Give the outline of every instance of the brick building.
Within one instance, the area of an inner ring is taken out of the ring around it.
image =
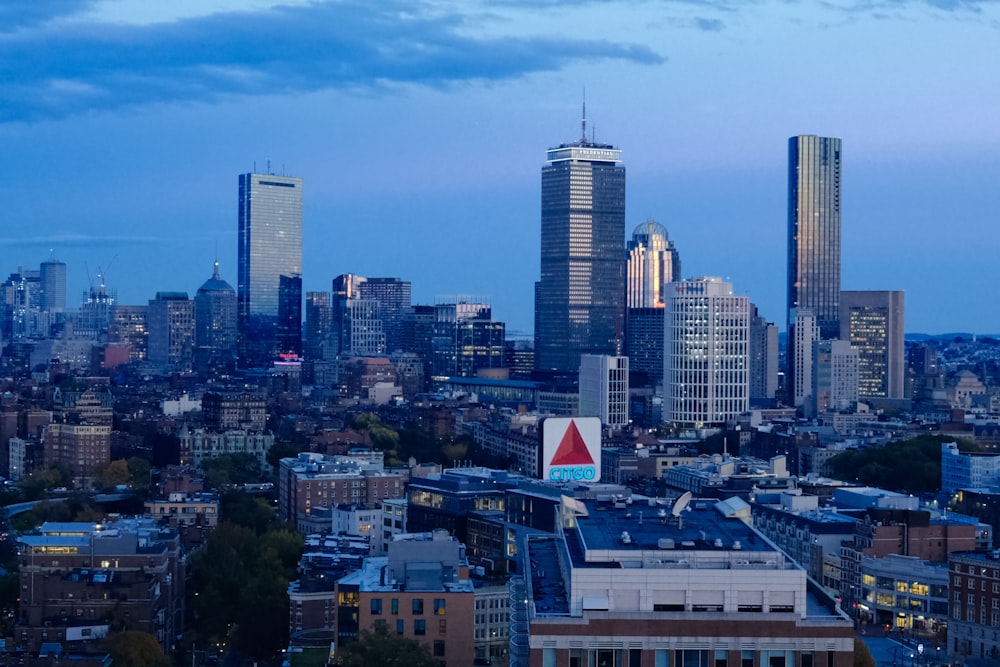
[[[385,472],[381,452],[366,452],[343,456],[327,456],[310,453],[301,453],[298,457],[282,459],[279,465],[279,518],[284,521],[295,521],[299,515],[308,515],[317,507],[331,507],[339,505],[359,505],[372,508],[384,498],[403,498],[405,480],[402,475]]]

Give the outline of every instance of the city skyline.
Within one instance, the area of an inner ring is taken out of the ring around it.
[[[760,307],[761,315],[784,326],[786,138],[807,133],[844,139],[843,289],[906,290],[908,331],[1000,332],[1000,315],[988,310],[989,285],[979,277],[1000,232],[996,224],[1000,129],[991,121],[998,88],[982,65],[1000,58],[1000,6],[988,2],[798,3],[633,3],[613,10],[602,3],[473,5],[407,3],[378,5],[319,2],[188,3],[76,2],[4,10],[0,41],[9,81],[0,121],[5,209],[0,261],[8,273],[54,256],[67,263],[69,309],[102,268],[122,304],[144,304],[159,291],[195,291],[214,258],[231,282],[237,273],[232,174],[261,169],[301,176],[310,186],[304,202],[304,291],[324,290],[339,273],[398,276],[413,283],[413,303],[432,303],[434,295],[459,292],[491,294],[494,312],[514,332],[531,332],[539,221],[537,172],[546,148],[577,135],[580,92],[586,86],[596,141],[610,140],[626,154],[629,173],[626,230],[651,217],[665,226],[685,259],[685,276],[722,275]],[[375,43],[394,43],[396,51],[372,49]],[[959,295],[949,285],[972,286]]]

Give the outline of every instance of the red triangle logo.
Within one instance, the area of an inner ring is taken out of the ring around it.
[[[572,419],[551,461],[550,466],[565,466],[594,465],[594,461],[588,450],[587,446],[576,425]]]

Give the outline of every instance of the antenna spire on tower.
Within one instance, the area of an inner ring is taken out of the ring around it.
[[[586,126],[586,100],[585,87],[583,90],[582,115],[581,127],[582,131],[581,138],[581,143],[587,143]]]

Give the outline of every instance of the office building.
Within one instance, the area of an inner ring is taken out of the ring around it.
[[[527,623],[511,625],[512,664],[539,667],[546,665],[654,665],[658,666],[757,665],[772,667],[818,666],[849,667],[853,664],[854,630],[852,622],[828,595],[808,579],[804,570],[737,517],[741,500],[691,502],[689,493],[672,506],[650,503],[562,499],[555,536],[529,536],[521,557],[525,583],[514,581],[511,618],[527,618]]]
[[[411,304],[411,283],[394,277],[378,277],[366,279],[358,285],[358,292],[359,298],[378,302],[382,329],[384,335],[386,352],[391,354],[403,350],[402,323],[403,316]]]
[[[661,224],[653,220],[647,220],[635,228],[627,249],[628,254],[627,273],[627,308],[662,308],[664,301],[663,295],[667,284],[673,281],[681,279],[681,266],[679,254],[674,245],[669,239],[666,228]]]
[[[147,312],[148,329],[149,333],[147,359],[161,371],[180,371],[191,370],[192,365],[195,337],[195,303],[189,299],[186,292],[158,292],[155,299],[149,301]]]
[[[791,386],[790,397],[795,408],[803,408],[809,400],[813,387],[812,375],[814,366],[813,362],[814,342],[820,339],[821,334],[818,321],[814,313],[810,310],[801,309],[794,312],[788,340],[788,357],[789,375]]]
[[[382,356],[386,354],[386,340],[383,328],[381,307],[378,301],[363,297],[361,287],[367,283],[367,278],[351,274],[342,274],[332,280],[332,309],[334,333],[337,339],[337,353],[343,357],[366,356]]]
[[[306,309],[305,320],[306,332],[304,344],[304,351],[307,361],[332,361],[337,353],[337,344],[333,327],[333,312],[331,302],[331,292],[306,292]]]
[[[84,422],[80,423],[52,423],[46,427],[44,442],[44,457],[46,466],[62,465],[71,471],[75,482],[83,488],[87,488],[87,484],[97,478],[98,474],[110,463],[111,425]]]
[[[787,323],[789,327],[794,323],[796,309],[810,309],[816,317],[821,339],[836,339],[841,331],[838,323],[841,273],[841,139],[806,135],[791,137],[788,143],[789,151],[788,232]]]
[[[663,420],[682,426],[700,427],[712,424],[724,424],[749,410],[749,362],[748,358],[750,305],[748,297],[733,295],[732,285],[716,277],[702,277],[670,284],[665,300],[664,361],[664,391]]]
[[[841,340],[814,341],[813,354],[813,361],[812,417],[828,411],[835,412],[853,411],[857,408],[859,380],[859,352],[849,342]]]
[[[302,179],[270,174],[247,173],[239,175],[238,218],[238,316],[240,365],[245,367],[266,366],[281,354],[297,355],[301,352],[302,248]]]
[[[535,314],[536,370],[576,373],[583,353],[621,355],[624,342],[625,300],[625,168],[620,163],[620,151],[612,146],[587,140],[585,119],[580,141],[560,145],[547,151],[547,163],[542,170],[541,220],[541,274],[536,289]]]
[[[840,295],[840,338],[847,341],[859,351],[859,395],[863,398],[903,398],[906,362],[904,344],[904,291],[843,291]]]
[[[66,264],[55,259],[51,259],[40,264],[40,309],[45,312],[63,312],[66,308],[66,283],[67,277]]]
[[[214,262],[213,275],[198,290],[194,299],[195,311],[195,344],[197,348],[211,350],[217,354],[233,356],[236,352],[237,334],[237,299],[236,292],[229,283],[220,277],[218,262]]]
[[[778,381],[778,362],[779,354],[777,326],[767,321],[759,315],[756,306],[751,305],[752,311],[749,332],[749,362],[750,396],[751,405],[758,407],[771,407],[776,396]]]
[[[503,368],[505,344],[505,323],[493,319],[491,307],[483,297],[464,296],[444,299],[439,303],[435,304],[431,338],[431,375],[435,377],[475,377],[481,370]]]
[[[129,353],[129,360],[133,362],[147,359],[148,341],[148,305],[129,306],[123,305],[115,305],[112,309],[108,332],[108,342],[114,344],[128,347]]]
[[[629,358],[621,356],[593,355],[586,354],[581,356],[579,371],[579,416],[600,418],[603,426],[619,429],[623,428],[629,424]]]

